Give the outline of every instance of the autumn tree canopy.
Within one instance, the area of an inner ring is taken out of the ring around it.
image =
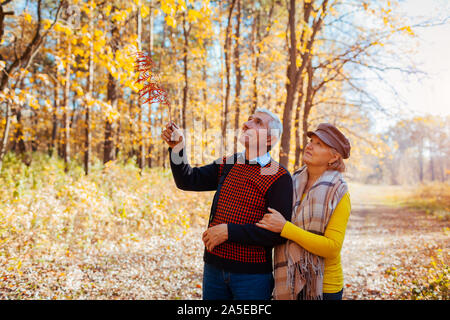
[[[397,1],[318,0],[288,1],[263,0],[259,1],[158,0],[53,0],[13,1],[3,0],[0,7],[0,164],[6,152],[16,152],[27,163],[32,152],[43,152],[63,158],[67,166],[72,161],[82,162],[87,174],[92,163],[134,159],[140,168],[166,165],[166,149],[159,136],[162,127],[171,116],[186,132],[193,150],[190,155],[196,164],[212,160],[220,150],[210,141],[219,139],[225,153],[234,152],[239,148],[236,135],[243,121],[258,107],[265,107],[277,113],[283,120],[283,135],[272,155],[291,170],[300,166],[307,131],[321,122],[330,122],[341,128],[350,138],[353,145],[351,167],[357,168],[364,155],[382,153],[388,142],[375,135],[360,135],[361,130],[370,132],[372,125],[370,110],[388,111],[379,101],[368,85],[374,76],[383,80],[384,71],[395,68],[407,74],[417,73],[417,67],[407,59],[409,52],[395,41],[400,37],[415,37],[414,30],[397,11]],[[151,103],[139,98],[140,85],[135,68],[135,53],[139,51],[147,53],[154,63],[153,68],[171,103],[171,109],[162,103]]]

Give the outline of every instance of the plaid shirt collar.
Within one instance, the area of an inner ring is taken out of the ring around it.
[[[271,157],[269,152],[267,152],[267,153],[263,155],[250,160],[249,161],[250,164],[254,164],[258,163],[261,167],[263,167],[268,164],[271,160]],[[238,153],[238,162],[241,163],[245,163],[245,151],[241,151],[243,152]]]

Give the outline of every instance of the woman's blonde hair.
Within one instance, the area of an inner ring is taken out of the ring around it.
[[[335,149],[330,147],[331,150],[333,154],[338,156],[338,158],[335,162],[328,164],[328,170],[335,170],[341,172],[345,172],[345,164],[342,155]]]

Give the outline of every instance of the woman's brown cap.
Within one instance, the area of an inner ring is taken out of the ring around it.
[[[329,123],[321,123],[315,131],[308,131],[306,136],[310,137],[314,134],[327,145],[337,150],[342,156],[345,159],[349,158],[350,152],[351,147],[348,139],[333,125]]]

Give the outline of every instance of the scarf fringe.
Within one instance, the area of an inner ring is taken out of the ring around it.
[[[287,286],[293,299],[296,299],[298,294],[304,289],[304,298],[307,300],[322,300],[322,289],[324,265],[324,259],[305,250],[304,254],[300,256],[300,260],[296,262],[293,262],[288,254],[287,282]]]

